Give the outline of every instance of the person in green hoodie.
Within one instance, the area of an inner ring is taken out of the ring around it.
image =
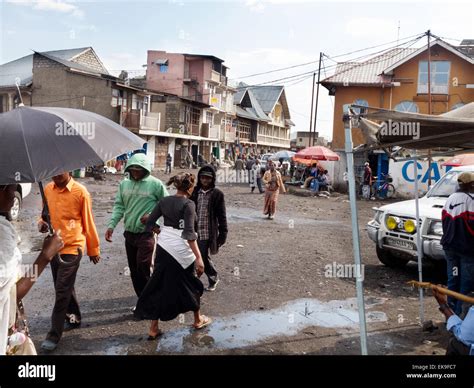
[[[124,233],[127,258],[133,285],[136,295],[140,295],[151,275],[151,266],[155,243],[153,232],[146,232],[144,223],[158,202],[169,194],[160,180],[151,175],[151,164],[143,153],[137,153],[128,160],[125,171],[129,175],[120,183],[114,205],[112,216],[105,235],[105,240],[112,243],[112,236],[115,228],[122,218],[124,218]]]

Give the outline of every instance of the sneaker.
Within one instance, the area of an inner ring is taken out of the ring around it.
[[[47,339],[48,340],[43,341],[41,345],[41,349],[48,352],[54,351],[57,347],[58,344],[52,341]]]
[[[220,279],[217,279],[217,280],[214,284],[210,285],[206,288],[206,291],[212,292],[216,290],[216,287],[217,285],[220,281]]]

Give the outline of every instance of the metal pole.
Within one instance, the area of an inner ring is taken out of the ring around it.
[[[428,45],[427,49],[428,57],[428,64],[427,62],[428,68],[428,114],[431,115],[432,113],[432,107],[431,86],[431,57],[430,40],[430,36],[431,34],[429,29],[427,32]],[[431,178],[431,161],[432,163],[431,154],[431,149],[429,149],[428,152],[428,186],[430,187],[432,183]]]
[[[359,231],[358,218],[356,199],[355,177],[354,168],[354,161],[352,135],[352,129],[351,120],[349,114],[344,114],[345,144],[345,151],[347,160],[347,164],[349,188],[349,194],[351,213],[353,247],[354,262],[357,268],[361,271],[357,273],[362,274]],[[367,355],[367,332],[365,312],[365,306],[363,292],[363,276],[356,276],[356,286],[359,317],[359,321],[361,348],[361,355]]]
[[[313,118],[313,114],[314,98],[315,79],[315,73],[313,73],[312,93],[311,106],[310,120],[309,131],[309,146],[313,146],[311,144],[311,134]]]
[[[321,66],[323,53],[321,51],[320,53],[319,65],[318,72],[318,77],[316,93],[315,109],[314,118],[313,129],[313,133],[312,142],[311,139],[311,133],[310,136],[310,146],[314,146],[314,142],[316,133],[317,118],[318,108],[319,92],[320,80]]]
[[[422,257],[423,259],[421,236],[421,226],[419,214],[419,204],[418,181],[418,161],[417,152],[415,152],[415,157],[413,158],[414,164],[414,182],[416,219],[415,221],[416,229],[416,241],[417,249],[418,269],[419,281],[422,282],[423,281],[422,266]],[[419,290],[420,312],[420,319],[422,325],[425,320],[424,315],[423,289],[420,286]]]

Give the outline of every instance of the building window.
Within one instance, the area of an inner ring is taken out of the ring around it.
[[[184,109],[184,121],[187,125],[188,124],[198,125],[200,120],[200,110],[197,108],[189,106],[185,106]]]
[[[239,120],[237,130],[238,128],[238,135],[239,139],[248,141],[250,138],[251,125],[249,123],[240,121]]]
[[[213,125],[213,113],[208,111],[206,113],[206,122],[210,124],[211,125]]]
[[[163,64],[159,65],[159,69],[160,73],[167,73],[168,71],[168,64],[166,63],[167,64]]]
[[[369,105],[367,100],[361,99],[357,99],[352,103],[355,105],[363,106],[364,107],[368,107]],[[353,108],[354,112],[358,115],[363,115],[367,113],[367,109],[365,108]]]
[[[465,104],[461,102],[462,103],[458,103],[452,106],[451,110],[454,110],[459,108],[465,105]]]
[[[396,105],[394,109],[395,111],[404,112],[418,113],[419,111],[417,104],[412,101],[403,101]]]
[[[448,94],[448,88],[450,68],[450,61],[431,61],[431,77],[430,81],[431,85],[431,93],[436,94]],[[419,70],[418,87],[417,94],[428,94],[428,61],[419,61]]]

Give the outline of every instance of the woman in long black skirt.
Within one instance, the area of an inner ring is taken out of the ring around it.
[[[204,270],[204,264],[197,243],[197,235],[195,231],[195,221],[196,213],[194,204],[189,198],[194,188],[195,178],[193,174],[183,173],[171,178],[167,185],[174,184],[177,190],[177,194],[161,199],[147,219],[146,230],[158,232],[157,220],[163,215],[164,225],[159,228],[158,243],[153,274],[139,298],[134,314],[139,318],[152,320],[149,333],[149,340],[155,339],[162,334],[159,328],[159,320],[166,321],[174,319],[180,314],[190,311],[194,311],[194,329],[200,329],[210,324],[212,319],[200,314],[200,299],[204,288],[199,278]]]

